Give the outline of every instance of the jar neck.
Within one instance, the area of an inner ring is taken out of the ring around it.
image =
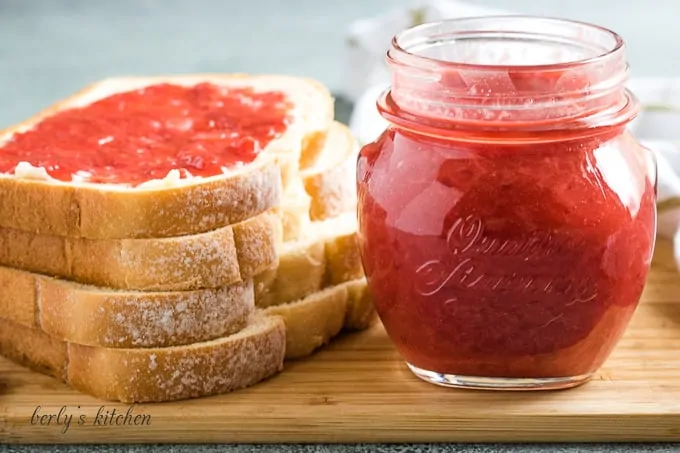
[[[637,101],[625,87],[628,77],[628,68],[623,41],[615,33],[597,26],[564,20],[533,17],[502,16],[460,19],[421,25],[405,31],[394,38],[387,59],[391,74],[391,87],[379,101],[378,106],[384,117],[395,124],[418,129],[424,125],[436,129],[467,131],[527,132],[582,131],[594,128],[627,124],[638,113]]]

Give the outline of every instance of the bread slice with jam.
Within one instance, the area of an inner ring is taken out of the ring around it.
[[[324,86],[312,80],[286,76],[237,74],[112,78],[95,84],[0,135],[0,227],[50,235],[95,239],[161,238],[203,233],[234,224],[281,205],[283,189],[298,176],[302,163],[319,154],[333,120],[333,98]]]

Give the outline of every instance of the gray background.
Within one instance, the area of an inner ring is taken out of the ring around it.
[[[111,75],[204,72],[279,72],[318,78],[336,92],[342,91],[345,74],[344,41],[347,24],[355,19],[376,14],[406,2],[401,0],[23,0],[0,0],[0,128],[20,121],[38,110],[94,81]],[[619,32],[627,40],[633,76],[680,76],[680,40],[677,36],[680,0],[471,0],[470,2],[504,9],[519,13],[552,15],[595,22]],[[569,453],[622,451],[638,453],[680,451],[680,447],[669,445],[594,445],[554,446],[536,445],[504,446],[444,446],[420,445],[416,446],[363,446],[193,447],[189,451],[204,452],[224,451],[233,453],[275,451],[334,452],[405,451],[518,452],[549,451]],[[132,448],[127,447],[46,447],[39,450],[60,452],[83,451],[122,452],[145,451],[179,452],[188,450],[182,447],[148,447]],[[350,106],[339,100],[339,114],[346,119]],[[5,451],[39,451],[34,448],[4,447]]]
[[[347,24],[356,19],[377,14],[401,4],[410,4],[405,0],[33,0],[0,0],[0,128],[20,121],[41,108],[76,91],[86,84],[110,75],[197,72],[281,72],[318,78],[336,92],[342,89],[347,67],[344,55],[344,43]],[[680,40],[677,35],[680,0],[470,0],[470,2],[520,13],[553,15],[594,22],[614,29],[627,40],[633,75],[680,76]]]

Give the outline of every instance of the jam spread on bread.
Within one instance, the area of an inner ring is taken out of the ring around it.
[[[260,92],[244,87],[221,87],[207,82],[188,87],[171,84],[159,84],[110,96],[83,107],[64,110],[44,119],[29,131],[16,134],[0,150],[0,173],[10,173],[21,162],[27,162],[36,167],[43,167],[52,178],[63,181],[81,180],[93,183],[115,183],[135,186],[150,180],[165,178],[171,170],[179,170],[181,177],[195,176],[206,177],[221,175],[225,169],[252,162],[267,145],[285,132],[290,120],[291,103],[283,92]]]

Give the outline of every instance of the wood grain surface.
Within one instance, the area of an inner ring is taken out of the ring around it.
[[[102,402],[71,390],[58,381],[26,370],[0,358],[0,443],[16,443],[243,442],[429,442],[488,441],[661,441],[680,440],[680,274],[675,272],[669,242],[660,241],[642,302],[626,335],[597,377],[587,385],[566,391],[523,393],[507,393],[444,389],[422,382],[410,374],[394,350],[380,325],[365,332],[345,336],[309,359],[287,364],[285,371],[273,379],[249,389],[221,396],[174,403],[129,406]],[[123,414],[132,409],[130,423],[118,425],[94,423],[99,409]],[[63,414],[59,424],[41,425],[30,420],[39,405],[39,415],[55,414],[63,407],[65,414],[74,416],[66,431]],[[150,416],[143,425],[134,426],[134,415]],[[84,423],[77,424],[82,414]]]

